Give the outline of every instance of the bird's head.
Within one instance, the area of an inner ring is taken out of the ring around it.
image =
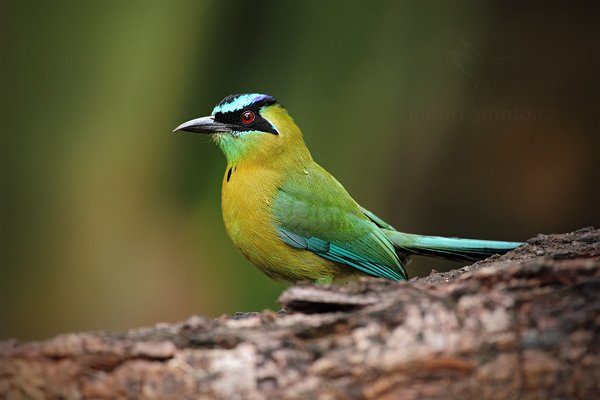
[[[253,160],[263,163],[271,159],[275,159],[282,154],[293,154],[299,157],[310,157],[302,138],[301,132],[287,112],[273,97],[265,94],[239,94],[227,96],[215,106],[210,116],[190,120],[178,126],[174,131],[180,131],[209,134],[223,151],[229,163],[236,163],[243,160]]]

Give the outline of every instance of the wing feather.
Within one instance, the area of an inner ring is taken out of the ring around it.
[[[310,251],[324,258],[353,267],[371,275],[398,281],[407,279],[407,275],[390,241],[377,225],[370,220],[339,183],[329,176],[333,181],[327,185],[326,195],[322,195],[323,190],[318,186],[326,184],[328,176],[318,176],[308,185],[288,185],[281,188],[273,204],[276,226],[280,238],[291,247]]]

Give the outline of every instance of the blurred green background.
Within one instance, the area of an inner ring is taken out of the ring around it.
[[[220,215],[220,188],[225,159],[205,137],[170,133],[174,127],[185,120],[209,114],[215,104],[231,92],[268,92],[284,104],[301,127],[315,159],[339,179],[359,202],[399,228],[409,232],[493,239],[524,240],[540,232],[563,232],[600,223],[599,12],[598,2],[546,2],[246,1],[0,1],[1,120],[0,338],[38,339],[73,330],[121,329],[183,319],[196,312],[215,317],[223,313],[278,309],[276,298],[286,285],[271,282],[243,258],[227,239]],[[452,267],[451,263],[420,259],[408,265],[411,276]]]

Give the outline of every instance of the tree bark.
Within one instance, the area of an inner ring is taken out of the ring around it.
[[[401,284],[378,279],[364,279],[342,286],[318,287],[308,284],[291,287],[279,298],[286,312],[247,313],[211,320],[198,315],[178,324],[164,324],[123,332],[68,333],[42,342],[0,342],[0,397],[9,399],[76,398],[156,398],[291,399],[302,398],[337,399],[446,399],[450,398],[503,399],[592,398],[600,393],[600,230],[589,228],[562,235],[538,235],[516,250],[448,273],[436,273]]]

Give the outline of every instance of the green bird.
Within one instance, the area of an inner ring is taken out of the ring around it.
[[[222,184],[222,212],[226,230],[236,247],[258,268],[274,279],[294,282],[307,280],[322,284],[345,280],[358,275],[369,275],[397,281],[407,280],[408,276],[404,266],[410,255],[424,255],[456,260],[477,260],[516,248],[522,243],[451,238],[402,233],[358,204],[335,178],[315,162],[305,144],[300,130],[288,113],[273,97],[263,94],[238,94],[225,97],[212,111],[212,115],[183,123],[174,130],[207,134],[216,142],[226,156],[227,164]]]

